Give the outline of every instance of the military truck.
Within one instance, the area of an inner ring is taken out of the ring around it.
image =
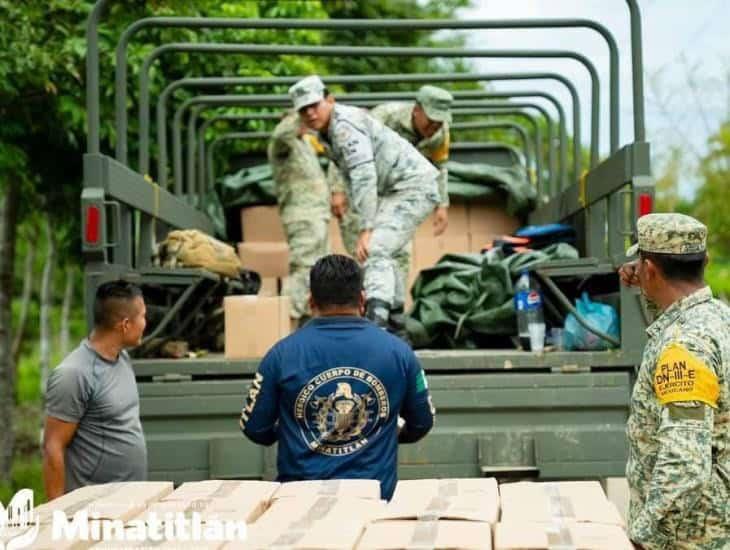
[[[193,336],[213,321],[215,307],[227,293],[246,292],[246,281],[227,279],[202,269],[156,267],[151,260],[155,247],[171,229],[197,229],[213,235],[215,228],[203,205],[210,183],[206,156],[211,150],[198,116],[211,105],[248,106],[252,117],[275,118],[270,107],[286,107],[286,97],[274,95],[200,95],[178,107],[172,120],[166,115],[175,88],[209,89],[244,84],[264,88],[293,82],[299,77],[190,77],[170,83],[157,102],[157,171],[151,170],[149,66],[165,52],[341,56],[345,55],[410,57],[572,59],[586,67],[591,79],[590,164],[581,166],[580,101],[573,83],[560,73],[520,72],[485,74],[382,75],[325,75],[325,81],[336,84],[392,82],[435,83],[448,88],[450,82],[547,79],[559,80],[572,96],[573,164],[568,168],[565,110],[556,99],[557,129],[542,104],[513,101],[517,93],[499,106],[480,97],[457,97],[457,108],[480,114],[516,110],[534,125],[528,139],[536,136],[529,163],[546,161],[547,167],[535,166],[540,202],[526,221],[531,224],[562,222],[575,226],[581,257],[577,261],[547,262],[534,269],[545,290],[565,313],[573,310],[572,301],[579,287],[595,283],[620,314],[620,339],[616,348],[608,351],[557,351],[538,354],[517,349],[419,350],[418,355],[427,372],[438,417],[434,431],[420,443],[399,448],[399,474],[402,478],[487,476],[550,479],[599,478],[623,475],[627,452],[624,430],[634,373],[643,346],[646,315],[636,292],[620,287],[616,272],[637,217],[652,210],[653,188],[644,124],[640,11],[635,0],[626,0],[630,20],[634,134],[632,143],[619,145],[619,50],[610,31],[590,19],[456,20],[364,20],[208,19],[177,17],[151,17],[131,23],[116,46],[116,151],[100,151],[99,31],[108,1],[99,0],[89,17],[87,79],[88,141],[81,206],[87,306],[100,283],[123,276],[142,285],[152,314],[146,340]],[[143,424],[149,446],[149,478],[177,482],[213,478],[271,478],[275,473],[275,448],[256,447],[240,435],[237,418],[258,360],[227,361],[218,353],[192,359],[135,358]],[[149,54],[141,70],[140,157],[135,165],[128,158],[127,68],[126,53],[130,41],[143,29],[156,28],[219,29],[420,30],[484,31],[489,29],[582,28],[599,33],[609,48],[609,155],[600,159],[600,81],[594,64],[583,54],[566,50],[498,50],[442,48],[402,48],[186,43],[160,44]],[[503,143],[461,145],[456,141],[453,156],[464,161],[515,162],[515,149]],[[172,122],[174,180],[168,180],[168,124]],[[366,105],[385,100],[381,94],[361,94],[350,101]],[[525,109],[538,110],[546,119],[538,122]],[[182,149],[187,115],[187,153]],[[534,134],[548,129],[548,142]]]

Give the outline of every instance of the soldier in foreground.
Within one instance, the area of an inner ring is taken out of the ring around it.
[[[642,292],[660,311],[658,318],[647,328],[648,341],[633,392],[627,430],[630,446],[627,474],[630,489],[629,536],[638,548],[717,550],[730,548],[730,308],[714,298],[703,279],[706,262],[706,227],[693,218],[679,214],[650,214],[638,219],[638,242],[627,251],[628,256],[638,255],[638,259],[621,267],[620,276],[625,284],[639,286]]]
[[[449,125],[451,121],[450,109],[453,102],[453,96],[446,90],[433,86],[427,85],[420,88],[415,102],[391,102],[379,105],[370,111],[371,115],[393,130],[417,148],[439,171],[438,182],[440,201],[434,210],[434,236],[439,236],[445,231],[448,224],[448,173],[445,165],[449,156]],[[343,179],[335,172],[329,172],[332,195],[332,212],[339,220],[343,240],[350,253],[354,255],[359,226],[359,217],[348,209]],[[406,288],[411,261],[412,245],[410,241],[404,248],[397,252],[395,258],[399,268],[403,286]],[[391,329],[398,334],[404,330],[403,306],[399,304],[394,306],[390,319]]]
[[[297,113],[293,112],[286,115],[276,127],[272,135],[267,152],[273,174],[278,206],[290,251],[289,268],[289,277],[283,294],[291,297],[291,317],[302,322],[311,315],[308,304],[309,284],[309,271],[316,261],[328,253],[328,226],[330,215],[329,192],[324,173],[319,163],[317,147],[321,147],[312,134],[308,134],[302,124]]]
[[[388,328],[390,315],[402,309],[405,299],[405,289],[395,255],[410,242],[416,229],[441,200],[438,191],[438,172],[411,144],[363,110],[355,107],[336,104],[319,77],[313,76],[301,80],[289,89],[295,108],[306,125],[319,133],[330,147],[330,154],[345,180],[348,202],[359,217],[358,238],[356,248],[357,259],[365,264],[366,316],[383,328]]]

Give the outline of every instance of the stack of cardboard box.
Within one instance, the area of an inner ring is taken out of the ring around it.
[[[255,206],[243,208],[241,212],[242,240],[238,245],[238,252],[243,268],[259,273],[262,279],[262,287],[258,295],[267,296],[278,296],[282,281],[288,274],[289,250],[277,206]]]
[[[373,480],[332,480],[328,481],[308,481],[284,483],[275,495],[270,507],[251,527],[247,541],[227,543],[224,550],[265,549],[276,547],[298,549],[351,549],[355,547],[368,523],[382,513],[385,504],[380,498],[380,487],[378,482]]]
[[[408,480],[399,482],[393,497],[377,521],[369,525],[359,545],[359,549],[375,549],[458,548],[468,550],[491,550],[491,531],[499,516],[499,494],[496,479],[448,479]]]
[[[225,358],[230,359],[246,359],[262,357],[276,342],[288,334],[291,330],[289,297],[279,296],[283,282],[289,271],[289,251],[278,210],[276,206],[256,206],[241,209],[243,241],[238,244],[238,252],[243,268],[257,272],[263,281],[258,296],[232,296],[224,298],[225,332]]]
[[[629,550],[633,548],[623,528],[623,521],[617,509],[607,498],[598,482],[588,481],[584,482],[561,482],[545,483],[523,482],[500,485],[502,516],[495,529],[495,550],[513,550],[525,548],[544,549],[559,547],[593,550]]]

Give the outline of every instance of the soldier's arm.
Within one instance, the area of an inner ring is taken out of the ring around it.
[[[245,436],[256,443],[268,446],[276,442],[277,438],[277,425],[279,414],[279,395],[277,381],[279,368],[277,351],[274,347],[263,359],[249,389],[248,395],[239,420],[239,426]]]
[[[720,366],[719,350],[705,334],[685,333],[661,352],[654,373],[654,390],[657,398],[662,405],[662,415],[657,437],[659,448],[651,478],[648,482],[647,499],[643,508],[632,523],[630,536],[635,542],[646,545],[663,543],[667,532],[663,522],[669,512],[681,516],[696,505],[701,495],[702,487],[710,481],[712,465],[712,436],[714,420],[714,412],[719,394],[717,373]]]
[[[331,193],[346,193],[346,184],[342,174],[334,162],[330,160],[327,170],[327,180]]]
[[[450,137],[448,125],[444,124],[442,131],[444,132],[444,139],[440,145],[430,153],[429,158],[434,165],[439,170],[438,185],[440,200],[440,206],[449,207],[448,182],[448,172],[446,165],[449,158]]]
[[[342,153],[345,165],[341,168],[347,172],[350,188],[350,195],[353,210],[360,215],[360,231],[373,230],[377,208],[377,175],[371,138],[362,131],[346,121],[341,121],[334,132],[334,139],[337,147]]]

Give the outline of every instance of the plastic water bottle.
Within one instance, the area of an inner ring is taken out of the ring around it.
[[[516,284],[515,307],[517,316],[519,340],[522,349],[540,352],[544,349],[545,328],[542,297],[539,286],[535,281],[531,280],[528,271],[523,271]]]
[[[517,328],[520,346],[524,350],[530,350],[530,343],[527,312],[527,302],[530,291],[530,283],[529,272],[525,270],[521,272],[515,287],[515,292],[514,301],[517,320]]]

